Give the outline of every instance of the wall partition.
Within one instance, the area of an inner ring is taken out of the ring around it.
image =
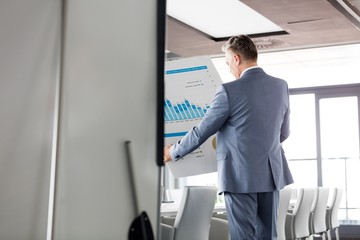
[[[163,142],[163,93],[165,14],[165,1],[159,0],[142,1],[98,0],[27,0],[0,1],[0,110],[1,114],[0,135],[0,239],[59,239],[87,239],[127,239],[132,221],[144,211],[152,227],[153,235],[157,236],[160,198],[159,179],[162,162]]]
[[[59,57],[58,53],[60,40],[59,30],[60,22],[60,1],[54,0],[25,0],[0,1],[0,27],[1,31],[0,42],[0,136],[0,239],[45,239],[47,222],[50,175],[56,83],[59,69]]]
[[[163,131],[158,132],[156,120],[163,121],[163,109],[157,113],[157,99],[163,95],[161,90],[163,71],[157,76],[157,12],[157,1],[116,1],[79,0],[67,2],[64,11],[64,38],[60,109],[58,153],[55,190],[54,220],[53,239],[126,239],[130,224],[138,213],[134,213],[132,191],[132,183],[129,179],[131,173],[127,165],[127,156],[126,147],[128,145],[133,164],[136,192],[139,199],[138,208],[146,211],[155,228],[158,214],[159,178],[160,171],[156,163],[163,156],[156,152],[157,137],[163,139]]]

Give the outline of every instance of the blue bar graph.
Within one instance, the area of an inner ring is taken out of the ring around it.
[[[210,107],[209,105],[202,107],[193,103],[186,99],[182,102],[172,103],[169,99],[165,99],[164,104],[164,114],[165,122],[176,121],[190,120],[202,118]]]

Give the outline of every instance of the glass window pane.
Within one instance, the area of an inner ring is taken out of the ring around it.
[[[359,156],[358,115],[357,97],[342,97],[340,98],[328,98],[320,100],[320,108],[321,152],[322,158],[333,158],[354,157]]]
[[[294,183],[290,186],[294,188],[317,187],[317,161],[315,160],[304,160],[300,161],[298,160],[296,161],[289,161],[289,167],[292,173],[294,179]]]
[[[315,105],[314,94],[305,94],[301,95],[294,95],[290,96],[290,135],[288,139],[283,143],[283,147],[285,151],[287,159],[316,159],[316,132],[315,109]]]
[[[331,188],[340,187],[344,190],[341,203],[340,208],[344,209],[339,217],[341,219],[360,220],[360,194],[358,184],[360,180],[360,160],[357,158],[340,158],[338,159],[323,159],[322,164],[323,174],[323,185]]]
[[[360,193],[359,189],[360,177],[360,161],[357,157],[352,159],[348,159],[346,162],[346,166],[347,186],[347,203],[349,208],[359,208],[360,210]]]
[[[348,219],[355,220],[360,220],[360,209],[349,209],[348,212]],[[340,215],[339,218],[340,220]]]
[[[359,213],[360,207],[360,194],[358,190],[358,184],[360,177],[359,145],[358,108],[358,100],[356,96],[350,97],[326,98],[319,101],[321,150],[323,185],[327,187],[342,187],[344,190],[342,200],[340,206],[341,210],[339,213],[339,219],[347,219],[356,220],[360,219]]]
[[[322,164],[322,169],[323,185],[326,187],[332,188],[339,187],[343,188],[345,191],[346,182],[345,160],[343,159],[323,159]],[[341,207],[345,207],[345,201],[342,201],[341,206]],[[343,200],[345,197],[345,192],[343,194]]]

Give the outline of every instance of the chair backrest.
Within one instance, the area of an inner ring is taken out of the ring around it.
[[[299,202],[295,208],[293,213],[294,217],[294,226],[293,224],[294,236],[296,238],[301,238],[310,236],[309,225],[310,214],[314,199],[315,193],[315,188],[301,188],[303,189],[299,189],[298,198],[297,202]]]
[[[224,219],[215,217],[212,217],[211,220],[210,229],[209,240],[230,240],[230,235],[229,230],[228,221]]]
[[[281,190],[280,189],[279,198],[278,217],[277,226],[277,230],[278,240],[284,240],[286,239],[285,232],[285,226],[286,214],[288,210],[291,197],[293,190],[292,188],[285,188]]]
[[[332,229],[339,227],[338,212],[338,211],[340,204],[342,198],[343,190],[342,188],[335,188],[334,191],[334,195],[332,203],[333,204],[329,207],[331,208],[330,213],[330,225]]]
[[[174,224],[175,232],[175,240],[208,240],[209,238],[210,223],[215,204],[217,191],[217,187],[205,186],[186,186],[184,189],[179,208],[178,213],[176,216]]]
[[[326,224],[326,212],[330,189],[329,188],[319,187],[316,191],[316,195],[317,195],[315,203],[314,209],[311,216],[310,223],[310,229],[312,234],[316,234],[326,232],[327,229]]]

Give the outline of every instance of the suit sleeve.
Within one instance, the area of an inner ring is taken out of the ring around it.
[[[204,117],[198,125],[194,127],[185,135],[183,139],[174,144],[170,151],[171,156],[173,160],[177,160],[181,158],[190,153],[196,149],[202,144],[211,136],[217,132],[222,126],[228,117],[230,112],[228,97],[225,89],[222,85],[218,87],[209,109],[206,113]]]

